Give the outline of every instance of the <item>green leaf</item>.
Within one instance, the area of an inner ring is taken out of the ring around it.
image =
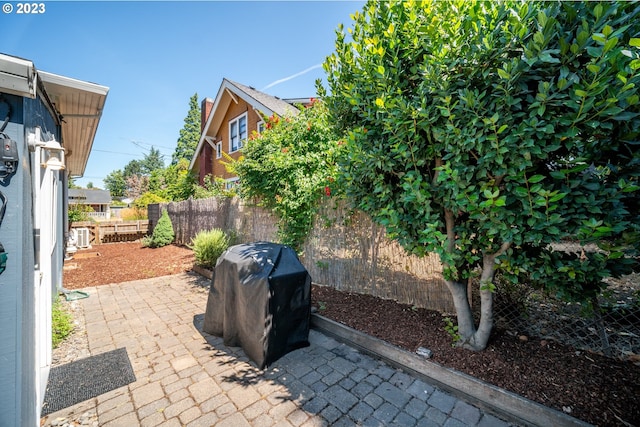
[[[544,35],[539,31],[534,34],[534,42],[539,45],[543,45],[544,43]]]
[[[589,64],[588,66],[587,64],[587,69],[591,72],[595,74],[597,74],[600,70],[601,67],[595,64]]]
[[[549,63],[560,63],[559,59],[552,56],[549,52],[545,51],[540,53],[538,57],[542,62]]]
[[[511,75],[506,71],[502,69],[497,69],[497,72],[500,77],[507,80],[511,78]]]
[[[556,202],[564,198],[567,194],[568,193],[559,193],[553,196],[549,199],[549,202]]]
[[[552,171],[548,173],[553,178],[558,180],[562,180],[566,178],[566,176],[564,172],[560,171]]]
[[[515,195],[519,197],[528,197],[529,193],[526,187],[517,187],[513,190]]]
[[[636,47],[640,47],[640,38],[631,38],[629,42],[630,46]]]
[[[577,89],[573,92],[578,96],[581,97],[585,97],[587,96],[587,92],[583,90]]]
[[[617,37],[612,37],[611,39],[607,40],[607,41],[604,46],[603,50],[606,52],[612,49],[617,45],[618,39]]]
[[[594,16],[598,19],[602,16],[602,13],[603,9],[601,4],[597,4],[599,5],[596,5],[593,11]]]
[[[562,78],[558,80],[557,85],[558,89],[562,90],[563,89],[566,87],[568,82],[567,79],[563,78]]]
[[[539,175],[535,175],[529,178],[528,181],[530,183],[537,183],[541,181],[545,178],[543,175],[537,174]]]

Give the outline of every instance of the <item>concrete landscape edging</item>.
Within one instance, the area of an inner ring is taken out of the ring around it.
[[[429,361],[420,356],[394,346],[376,338],[314,313],[311,317],[311,326],[315,329],[361,351],[366,354],[384,361],[394,367],[399,368],[421,379],[433,384],[454,395],[515,423],[528,426],[583,427],[592,426],[590,424],[571,416],[490,384],[484,382],[461,372],[450,369]]]

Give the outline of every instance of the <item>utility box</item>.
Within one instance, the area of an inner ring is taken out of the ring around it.
[[[296,349],[309,345],[308,338],[310,322],[311,294],[311,278],[292,248],[287,246],[268,242],[257,242],[232,246],[220,256],[215,267],[210,288],[203,327],[204,332],[224,338],[224,344],[228,346],[240,346],[261,370],[285,354]]]

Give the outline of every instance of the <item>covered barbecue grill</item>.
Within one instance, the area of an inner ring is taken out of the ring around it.
[[[268,242],[257,242],[233,246],[223,253],[218,260],[213,275],[204,320],[203,331],[210,334],[223,337],[225,345],[242,347],[246,354],[261,370],[288,352],[309,345],[308,338],[310,321],[311,293],[311,278],[299,260],[294,250],[287,246]]]

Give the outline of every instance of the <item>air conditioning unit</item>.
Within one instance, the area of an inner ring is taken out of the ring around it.
[[[77,247],[80,248],[89,248],[91,247],[90,242],[90,233],[88,228],[77,228]]]

